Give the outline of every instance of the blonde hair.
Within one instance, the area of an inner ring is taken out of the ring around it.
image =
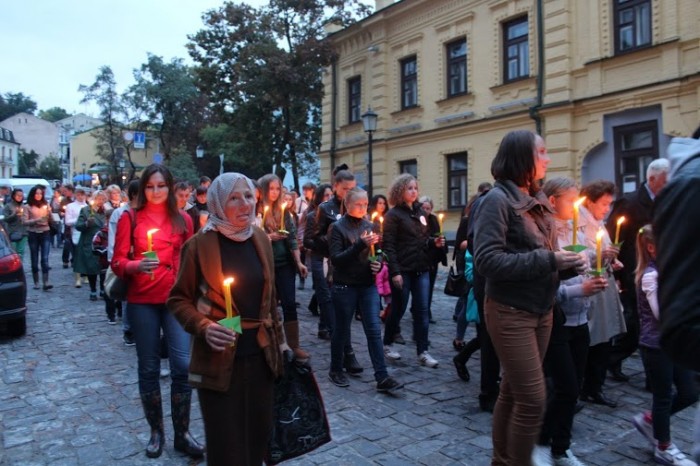
[[[405,173],[396,177],[389,188],[387,195],[389,203],[392,207],[404,203],[404,194],[407,188],[411,181],[417,182],[416,178],[412,174]]]
[[[639,229],[636,240],[636,247],[637,265],[635,271],[635,282],[636,286],[639,286],[643,275],[650,262],[654,259],[650,254],[648,250],[648,245],[650,244],[655,245],[655,239],[651,225],[647,224]]]
[[[96,200],[97,197],[100,196],[104,197],[105,203],[109,198],[109,197],[105,191],[101,190],[97,190],[90,196],[90,200]]]

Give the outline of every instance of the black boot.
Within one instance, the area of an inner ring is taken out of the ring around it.
[[[160,390],[145,394],[141,394],[141,399],[145,415],[151,429],[151,434],[146,451],[146,456],[150,458],[156,458],[162,455],[164,440],[164,434],[161,395]]]
[[[39,278],[39,273],[37,272],[32,272],[33,282],[33,288],[36,289],[40,289]]]
[[[172,418],[175,435],[174,446],[175,450],[182,452],[193,458],[199,458],[203,457],[205,451],[205,447],[201,445],[193,438],[189,432],[190,413],[191,401],[191,392],[186,393],[171,393],[171,408]]]
[[[54,286],[49,283],[49,273],[47,272],[42,272],[42,274],[43,290],[46,291],[52,289],[53,287]]]
[[[344,367],[348,374],[355,376],[363,372],[363,368],[362,367],[357,360],[354,352],[345,354],[343,363]]]

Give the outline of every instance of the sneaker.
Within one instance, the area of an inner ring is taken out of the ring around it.
[[[90,301],[97,301],[97,294],[95,292],[91,292],[89,297]]]
[[[654,459],[659,464],[670,466],[698,466],[695,462],[687,458],[684,453],[679,450],[674,444],[670,444],[666,450],[660,450],[659,448],[655,448]]]
[[[65,269],[69,268],[69,263],[65,262],[63,264],[63,269]]]
[[[385,393],[392,393],[399,389],[403,388],[403,384],[388,376],[383,380],[377,383],[376,388],[378,392]]]
[[[572,452],[569,448],[562,456],[553,456],[553,462],[554,466],[585,466],[585,463],[581,462]]]
[[[531,462],[532,466],[551,466],[554,464],[552,458],[550,446],[535,445],[532,452],[531,457]]]
[[[160,377],[163,378],[167,377],[170,375],[171,371],[170,371],[168,362],[167,361],[163,363],[160,370]]]
[[[399,333],[394,336],[394,343],[404,345],[406,344],[405,340],[400,333]]]
[[[123,341],[125,346],[135,346],[135,341],[134,341],[132,336],[126,333],[123,336]]]
[[[427,351],[425,351],[418,356],[418,360],[420,364],[431,368],[435,368],[438,367],[438,361],[433,358]]]
[[[401,358],[400,354],[396,351],[394,349],[392,345],[385,345],[384,348],[384,352],[385,358],[392,360],[398,360]]]
[[[349,381],[343,372],[337,372],[331,371],[328,375],[331,382],[335,385],[339,387],[347,387],[350,385]]]
[[[656,441],[654,437],[653,430],[653,426],[648,416],[644,413],[639,413],[632,418],[632,423],[641,434],[645,437],[652,447],[656,447]]]
[[[113,317],[109,318],[108,319],[108,324],[111,325],[116,325],[116,323],[117,323],[115,318]]]

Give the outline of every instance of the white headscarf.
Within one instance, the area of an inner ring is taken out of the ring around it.
[[[249,221],[245,227],[236,227],[229,222],[225,214],[224,208],[230,197],[236,183],[243,180],[252,191],[255,192],[255,187],[252,181],[247,177],[239,173],[225,173],[215,178],[211,184],[207,192],[207,205],[209,216],[206,225],[202,228],[202,232],[210,231],[217,231],[233,241],[241,242],[250,238],[253,233],[253,226],[255,218],[255,208],[251,209]]]

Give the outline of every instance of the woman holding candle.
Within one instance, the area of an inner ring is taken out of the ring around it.
[[[618,290],[613,272],[622,266],[617,259],[619,249],[613,245],[604,226],[604,220],[609,212],[615,191],[614,183],[600,179],[590,183],[583,187],[580,194],[586,198],[580,208],[579,228],[585,238],[584,244],[593,255],[593,269],[598,270],[607,283],[607,287],[601,292],[591,297],[591,311],[588,324],[590,332],[590,345],[583,386],[580,399],[615,408],[618,403],[606,397],[602,389],[604,384],[609,361],[612,338],[627,332]]]
[[[23,207],[23,224],[27,227],[34,289],[39,289],[39,253],[41,259],[40,266],[41,264],[43,291],[51,290],[54,286],[49,283],[49,272],[50,268],[48,263],[51,244],[50,225],[53,221],[49,205],[44,196],[45,192],[44,186],[40,185],[36,185],[30,190],[27,202],[27,206]]]
[[[128,282],[127,301],[127,311],[137,351],[139,384],[139,391],[146,418],[151,428],[151,435],[146,451],[147,457],[159,457],[162,452],[164,439],[160,381],[160,338],[161,328],[167,342],[171,374],[171,408],[175,439],[174,443],[175,449],[193,457],[203,457],[204,449],[189,433],[191,389],[187,379],[190,337],[165,306],[168,294],[175,281],[180,264],[180,252],[184,243],[192,234],[193,228],[191,219],[177,209],[172,175],[164,165],[151,165],[144,169],[140,181],[134,213],[136,223],[132,230],[132,215],[123,215],[119,218],[111,267],[118,276]],[[151,234],[151,248],[149,244],[147,231],[158,230]],[[155,256],[145,254],[152,251]]]
[[[294,352],[296,359],[305,360],[311,356],[300,347],[298,318],[296,308],[296,272],[306,278],[307,272],[306,266],[301,262],[300,252],[296,238],[296,228],[286,204],[281,194],[281,181],[275,174],[268,174],[258,180],[262,195],[261,208],[269,207],[267,214],[263,216],[264,220],[262,227],[269,237],[272,244],[272,248],[275,261],[275,281],[277,296],[281,303],[284,317],[284,328],[288,343]]]
[[[543,138],[529,130],[516,130],[505,135],[490,167],[496,184],[480,202],[474,232],[475,266],[486,279],[485,319],[486,325],[502,367],[502,379],[493,417],[493,465],[531,465],[531,456],[545,409],[546,393],[542,366],[552,327],[552,310],[560,278],[568,278],[585,269],[582,257],[572,252],[558,250],[556,234],[550,203],[540,188],[540,180],[544,179],[549,160]]]
[[[272,426],[274,380],[283,370],[282,352],[284,337],[276,306],[274,257],[268,235],[255,226],[255,196],[253,182],[239,173],[226,173],[216,178],[210,186],[208,204],[210,216],[202,231],[185,245],[182,255],[182,266],[168,300],[168,307],[176,318],[193,337],[190,382],[197,388],[207,441],[207,463],[212,466],[261,465],[266,451]],[[234,277],[230,287],[232,311],[242,319],[242,334],[219,323],[227,316],[226,280]]]
[[[9,202],[5,205],[3,211],[4,217],[7,227],[7,233],[11,241],[12,247],[22,259],[27,241],[27,234],[26,227],[23,222],[23,212],[25,207],[23,205],[24,194],[21,188],[16,188],[12,190]]]
[[[107,221],[105,206],[107,199],[107,194],[103,191],[96,191],[91,197],[87,206],[82,208],[75,224],[75,229],[80,232],[80,236],[74,250],[74,258],[73,269],[74,273],[87,276],[90,288],[90,300],[95,301],[98,299],[97,294],[97,280],[98,274],[100,279],[100,297],[104,297],[104,288],[105,272],[102,268],[99,261],[99,257],[93,253],[93,238],[105,225]]]

